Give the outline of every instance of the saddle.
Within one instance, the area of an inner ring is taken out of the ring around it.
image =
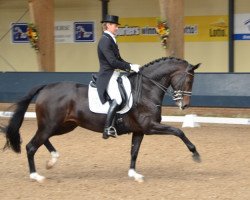
[[[118,87],[122,100],[119,110],[117,113],[122,114],[126,113],[127,112],[131,109],[133,102],[133,100],[131,90],[131,85],[129,80],[126,75],[122,75],[117,78]],[[102,104],[99,98],[96,85],[97,77],[94,73],[92,76],[92,79],[89,84],[88,96],[91,101],[89,101],[89,107],[92,112],[97,113],[107,114],[109,107],[109,102],[107,102],[104,104]]]

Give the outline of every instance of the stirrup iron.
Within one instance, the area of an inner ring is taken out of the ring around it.
[[[107,128],[106,127],[105,133],[107,130],[107,135],[113,137],[115,137],[115,139],[118,135],[117,136],[117,132],[115,128],[116,127],[111,126]]]

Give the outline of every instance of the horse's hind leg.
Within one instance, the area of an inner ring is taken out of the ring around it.
[[[201,162],[200,156],[197,150],[196,149],[195,145],[191,143],[191,141],[185,136],[184,132],[179,129],[174,127],[161,124],[157,123],[154,123],[152,127],[147,134],[151,134],[166,135],[174,135],[180,138],[185,144],[189,150],[193,153],[193,157],[194,161],[199,162]]]
[[[46,140],[47,142],[48,137],[48,133],[45,129],[41,131],[41,130],[38,129],[35,135],[31,140],[26,146],[28,162],[29,164],[30,178],[39,182],[43,182],[45,178],[37,173],[36,170],[34,158],[34,156],[39,147],[45,143]]]
[[[44,144],[46,148],[47,148],[51,155],[51,157],[49,161],[47,161],[46,165],[46,169],[51,169],[56,163],[59,156],[59,154],[49,140],[50,139],[46,140]]]

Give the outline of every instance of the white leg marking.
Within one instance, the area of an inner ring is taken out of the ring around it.
[[[38,173],[35,172],[30,174],[30,179],[34,180],[40,183],[43,183],[45,179],[45,177],[38,174]]]
[[[140,182],[144,182],[144,176],[138,173],[133,169],[129,169],[128,174],[129,177],[134,178],[135,181]]]
[[[46,169],[51,169],[55,164],[56,163],[59,156],[59,153],[54,151],[52,151],[51,154],[51,159],[47,162]]]

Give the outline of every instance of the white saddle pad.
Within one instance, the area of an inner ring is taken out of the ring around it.
[[[102,104],[100,100],[98,95],[97,88],[93,88],[89,83],[88,91],[89,107],[92,112],[97,113],[107,114],[109,107],[110,107],[109,102],[107,102],[104,104]],[[117,113],[123,114],[127,112],[131,109],[133,102],[133,100],[131,90],[131,85],[129,79],[128,80],[127,76],[122,76],[123,83],[125,90],[127,94],[128,99],[126,105],[119,111]],[[114,94],[111,96],[117,95],[121,95],[119,94]],[[109,93],[111,92],[113,91],[109,91]]]

